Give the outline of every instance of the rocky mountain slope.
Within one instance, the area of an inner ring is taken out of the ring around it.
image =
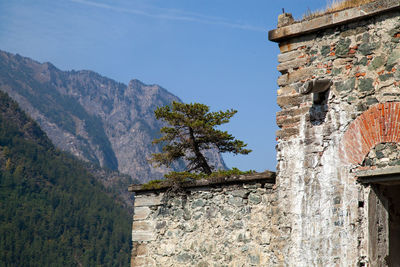
[[[154,168],[146,161],[152,153],[159,152],[160,148],[150,143],[157,136],[162,125],[154,117],[153,111],[156,107],[168,104],[179,99],[171,93],[157,85],[146,85],[138,80],[133,80],[127,85],[120,83],[91,71],[61,71],[50,63],[39,63],[28,58],[0,51],[0,90],[7,92],[31,117],[37,121],[56,146],[80,158],[113,170],[117,170],[142,182],[162,177],[166,170],[161,168]],[[226,168],[220,154],[214,151],[209,153],[209,157],[215,166],[219,168]],[[183,169],[177,163],[176,170]]]

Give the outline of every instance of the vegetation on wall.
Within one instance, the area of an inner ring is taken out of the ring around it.
[[[242,171],[236,168],[233,168],[229,170],[219,170],[215,171],[210,174],[201,173],[179,172],[171,172],[165,175],[166,180],[153,180],[147,183],[142,185],[142,188],[152,190],[150,189],[171,188],[178,188],[186,182],[191,182],[194,180],[206,179],[209,180],[217,180],[223,178],[235,176],[254,174],[256,172],[253,170],[246,171]]]
[[[343,10],[350,8],[356,7],[376,1],[377,0],[329,0],[327,4],[327,6],[324,10],[310,11],[305,14],[304,13],[303,19],[311,19],[315,17],[321,16],[325,14],[331,13]]]
[[[208,106],[202,104],[196,103],[187,104],[178,102],[173,102],[171,106],[167,105],[156,109],[155,114],[156,118],[162,120],[168,124],[160,130],[162,136],[152,142],[155,144],[163,144],[162,153],[156,153],[152,155],[152,162],[169,167],[174,162],[180,159],[184,159],[187,164],[186,170],[189,172],[200,172],[209,175],[212,173],[213,167],[208,161],[204,154],[206,150],[215,149],[220,153],[229,152],[236,154],[247,154],[252,151],[244,148],[248,145],[242,141],[236,139],[226,131],[219,130],[217,127],[223,124],[228,123],[230,119],[237,111],[233,110],[210,112]]]
[[[205,157],[205,152],[210,149],[214,149],[221,153],[228,152],[236,154],[248,154],[252,150],[244,148],[248,145],[240,140],[238,140],[226,131],[219,130],[217,127],[228,122],[236,114],[237,110],[231,110],[214,112],[210,112],[209,107],[205,105],[197,103],[192,103],[188,104],[177,102],[172,102],[172,104],[157,108],[155,111],[156,118],[164,121],[167,125],[160,130],[162,136],[154,140],[152,144],[163,144],[162,152],[153,154],[151,161],[157,166],[163,165],[169,167],[172,163],[183,159],[186,164],[186,171],[182,172],[171,172],[165,175],[166,181],[152,181],[143,187],[154,188],[161,186],[176,186],[188,179],[214,178],[224,176],[228,176],[242,172],[237,169],[229,170],[215,170],[214,166],[210,165],[209,160]]]

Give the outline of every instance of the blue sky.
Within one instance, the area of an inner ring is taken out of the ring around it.
[[[0,0],[0,49],[32,58],[41,62],[49,61],[62,70],[73,70],[89,69],[126,84],[132,79],[138,79],[147,84],[159,84],[186,102],[200,102],[208,105],[214,110],[238,109],[238,113],[224,129],[245,142],[253,152],[245,156],[223,155],[228,167],[237,167],[244,170],[252,169],[257,171],[274,170],[276,165],[275,138],[276,125],[275,114],[280,108],[276,105],[277,78],[279,74],[276,69],[277,63],[278,45],[267,40],[267,31],[276,28],[277,17],[284,9],[298,19],[309,10],[323,9],[328,3],[324,0],[284,0],[280,1],[260,0],[125,0]]]

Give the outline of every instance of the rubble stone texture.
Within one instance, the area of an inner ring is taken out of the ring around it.
[[[282,128],[277,132],[278,140],[277,191],[279,202],[278,209],[286,215],[281,228],[290,229],[272,238],[271,242],[283,242],[282,252],[285,256],[281,264],[287,266],[378,266],[371,264],[368,225],[368,205],[360,207],[370,193],[371,188],[357,183],[356,171],[371,166],[382,168],[396,165],[399,159],[396,151],[400,133],[399,128],[400,74],[400,12],[395,9],[366,19],[358,20],[323,30],[297,36],[280,42],[281,53],[278,57],[279,62],[278,69],[282,74],[278,80],[278,103],[282,109],[277,115],[278,125]],[[303,84],[318,79],[330,79],[332,84],[321,103],[314,103],[315,94],[302,95],[298,91]],[[374,159],[370,159],[368,164],[363,163],[368,153],[376,155],[385,159],[383,164]],[[379,264],[385,264],[382,260]]]
[[[135,202],[135,212],[132,232],[133,242],[133,249],[131,266],[194,266],[198,267],[215,266],[259,266],[267,264],[274,267],[280,260],[279,248],[271,243],[271,236],[278,231],[275,226],[279,225],[279,217],[277,217],[277,200],[273,191],[271,183],[247,182],[237,185],[227,185],[212,187],[192,188],[181,194],[153,193],[137,194]]]
[[[281,53],[278,57],[280,75],[277,101],[282,110],[277,113],[277,124],[281,128],[277,133],[277,163],[276,183],[273,190],[261,187],[239,195],[222,184],[218,190],[199,190],[190,195],[186,204],[171,204],[164,210],[169,215],[162,219],[159,206],[148,207],[152,212],[146,220],[156,229],[147,241],[135,239],[135,229],[133,235],[135,247],[150,246],[151,255],[133,256],[132,266],[170,266],[163,263],[179,266],[391,266],[390,260],[400,262],[395,251],[400,248],[399,239],[390,232],[398,233],[400,214],[393,211],[399,210],[399,186],[361,183],[356,175],[362,171],[379,169],[381,174],[386,170],[399,165],[400,103],[400,3],[390,0],[379,0],[367,5],[288,25],[283,25],[269,34],[271,40],[279,43]],[[329,88],[312,88],[308,86],[331,80]],[[169,226],[166,233],[154,226],[161,220]],[[250,202],[252,194],[258,194],[262,199],[260,203]],[[217,209],[215,217],[207,219],[207,209]],[[231,218],[226,220],[223,210],[229,208],[233,213]],[[251,204],[251,214],[246,216],[243,209]],[[209,250],[201,254],[201,247],[206,243]],[[179,217],[174,219],[171,214],[179,210]],[[398,220],[389,225],[389,218]],[[198,211],[203,219],[197,220]],[[263,235],[267,235],[267,239],[263,241]]]

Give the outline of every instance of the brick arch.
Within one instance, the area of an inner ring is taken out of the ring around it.
[[[343,161],[355,164],[361,164],[371,149],[375,147],[377,144],[391,142],[400,143],[400,102],[387,102],[373,105],[359,116],[350,124],[343,137],[341,142],[340,155]]]

